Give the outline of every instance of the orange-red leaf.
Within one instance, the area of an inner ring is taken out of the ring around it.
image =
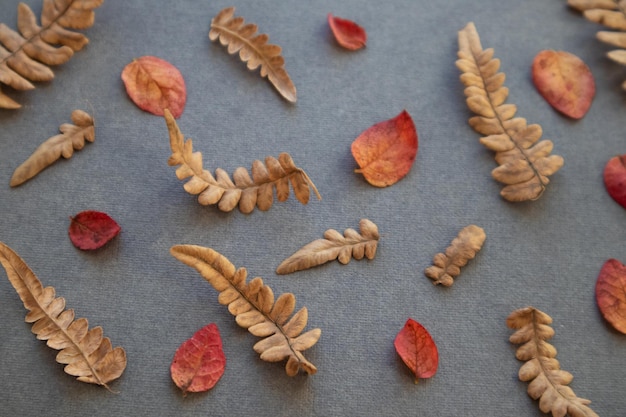
[[[338,43],[343,47],[350,50],[358,50],[366,45],[367,37],[366,31],[360,26],[353,21],[336,17],[329,13],[328,16],[328,23],[333,34]]]
[[[182,390],[184,395],[188,392],[202,392],[213,388],[222,376],[225,369],[226,359],[222,347],[221,337],[217,325],[212,323],[197,331],[191,338],[181,344],[174,356],[170,369],[172,378],[175,384]]]
[[[603,174],[605,187],[610,196],[618,203],[626,209],[626,154],[620,156],[616,156],[610,159],[606,165]]]
[[[177,118],[182,114],[186,101],[186,86],[181,73],[177,68],[165,60],[152,56],[144,56],[134,60],[123,69],[121,76],[128,94],[134,103],[141,109],[156,115],[163,116],[165,107]]]
[[[568,52],[560,51],[544,50],[537,54],[533,61],[532,68],[532,78],[537,89],[547,102],[557,110],[567,116],[576,119],[582,118],[587,112],[590,107],[595,94],[595,84],[593,76],[588,66],[578,57]]]
[[[605,262],[602,268],[597,279],[595,291],[596,291],[596,301],[603,316],[615,329],[622,333],[626,334],[626,266],[615,259],[610,259]]]
[[[394,340],[394,345],[397,352],[404,362],[411,370],[415,375],[415,381],[417,384],[419,378],[429,378],[436,374],[438,366],[438,351],[435,343],[428,331],[419,323],[413,319],[409,318]]]
[[[397,117],[374,125],[359,135],[352,144],[351,148],[352,154],[360,168],[355,171],[362,174],[370,184],[379,187],[384,187],[392,185],[404,177],[410,171],[418,150],[418,136],[413,121],[404,109]]]
[[[88,210],[78,213],[75,217],[70,217],[71,221],[68,232],[71,242],[78,248],[82,250],[93,250],[102,247],[117,235],[121,229],[117,222],[106,213],[97,211]]]

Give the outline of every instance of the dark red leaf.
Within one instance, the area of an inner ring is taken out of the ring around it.
[[[545,50],[537,54],[533,61],[532,68],[532,78],[537,89],[547,102],[557,110],[569,117],[579,119],[585,115],[590,107],[595,94],[595,84],[593,76],[588,66],[578,57],[568,52],[560,51]]]
[[[366,45],[367,35],[365,30],[353,21],[336,17],[329,13],[328,16],[328,23],[335,38],[340,45],[345,48],[351,50],[358,50]]]
[[[361,173],[370,184],[379,187],[384,187],[392,185],[408,174],[416,157],[418,148],[418,138],[415,126],[409,114],[404,110],[395,118],[381,122],[367,129],[356,138],[351,146],[351,152],[360,168],[356,172]]]
[[[82,250],[92,250],[97,249],[103,246],[116,236],[120,232],[121,228],[108,214],[101,212],[88,210],[78,213],[75,217],[70,217],[71,221],[69,228],[69,236],[74,246]]]
[[[602,268],[597,279],[595,291],[596,291],[596,301],[603,316],[615,329],[622,333],[626,334],[626,266],[615,259],[610,259],[605,262]]]
[[[186,101],[186,86],[181,73],[177,68],[165,60],[152,56],[144,56],[134,60],[123,69],[121,76],[128,94],[135,104],[141,109],[163,117],[165,108],[169,109],[173,116],[177,118],[182,114]]]
[[[616,156],[610,159],[606,165],[604,171],[604,181],[606,189],[610,196],[618,203],[626,209],[626,154],[620,156]]]
[[[402,329],[395,338],[394,345],[397,352],[404,362],[411,370],[415,375],[415,381],[417,384],[419,378],[430,378],[436,373],[438,366],[438,351],[435,343],[428,331],[419,323],[413,319],[409,318]]]
[[[222,347],[221,337],[217,325],[212,323],[197,331],[191,338],[181,344],[174,356],[170,369],[173,382],[185,393],[190,392],[202,392],[213,388],[222,376],[225,369],[226,359]]]

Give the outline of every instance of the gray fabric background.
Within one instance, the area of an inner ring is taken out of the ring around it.
[[[106,1],[96,12],[96,24],[85,32],[91,43],[66,64],[55,68],[56,79],[25,93],[8,92],[25,107],[17,111],[0,111],[0,240],[20,254],[46,286],[53,286],[72,308],[128,352],[128,369],[112,387],[118,394],[73,380],[54,359],[56,352],[34,337],[24,319],[25,309],[6,277],[0,272],[0,415],[5,416],[246,416],[543,416],[516,375],[519,368],[504,320],[515,309],[532,305],[553,316],[558,360],[575,378],[570,387],[603,417],[622,417],[626,409],[626,337],[609,328],[595,305],[594,288],[599,269],[608,257],[626,261],[624,244],[626,212],[607,195],[601,173],[609,157],[626,152],[626,95],[619,88],[626,71],[604,57],[609,48],[593,38],[600,26],[586,21],[560,0],[504,0],[282,1],[257,0],[236,2],[237,12],[282,47],[287,69],[299,92],[295,106],[282,99],[268,82],[207,38],[210,19],[231,1]],[[293,197],[265,212],[227,213],[197,204],[167,164],[169,145],[164,119],[141,111],[128,99],[119,76],[124,66],[141,55],[156,55],[178,66],[186,80],[189,99],[178,126],[203,154],[206,169],[250,167],[253,160],[288,151],[315,183],[324,199],[302,206]],[[508,102],[518,105],[518,115],[540,125],[566,163],[538,202],[510,204],[499,197],[500,185],[490,178],[494,155],[478,143],[479,136],[466,124],[469,116],[456,66],[457,31],[474,20],[485,47],[494,47],[511,90]],[[251,347],[258,339],[237,326],[213,289],[196,272],[168,255],[170,246],[185,243],[212,247],[271,286],[275,293],[294,292],[298,306],[309,307],[309,328],[322,328],[322,339],[305,354],[320,370],[315,376],[286,377],[282,364],[262,362]],[[357,175],[349,144],[364,130],[405,110],[412,115],[419,134],[419,152],[410,174],[386,190],[374,188]],[[596,99],[585,119],[573,122],[555,112],[537,93],[530,80],[531,59],[542,49],[566,50],[579,56],[589,64],[597,81]],[[382,235],[375,260],[334,263],[284,277],[273,272],[283,259],[328,229],[357,228],[361,217],[375,221]],[[212,391],[183,398],[169,377],[169,365],[177,346],[210,321],[219,325],[227,358],[226,373]],[[90,112],[96,119],[96,142],[13,190],[8,184],[13,171],[43,140],[55,134],[76,107]],[[477,258],[469,263],[452,288],[435,287],[422,273],[434,254],[445,249],[461,228],[472,223],[484,228],[488,238]],[[393,339],[409,316],[428,328],[440,348],[440,365],[436,376],[417,385],[393,349]],[[124,229],[118,238],[94,254],[76,250],[67,238],[68,217],[86,209],[107,211]],[[368,47],[356,53],[338,48],[325,21],[328,12],[357,21],[369,31]],[[17,0],[1,1],[0,21],[16,28]],[[42,2],[28,0],[38,15]]]

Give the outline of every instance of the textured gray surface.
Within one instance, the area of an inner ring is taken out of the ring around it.
[[[594,301],[595,278],[607,258],[626,260],[624,237],[626,211],[610,199],[602,185],[602,170],[609,157],[626,152],[624,140],[626,102],[619,86],[626,72],[603,56],[608,49],[593,38],[597,27],[556,0],[341,1],[275,2],[264,0],[238,2],[236,11],[283,47],[286,67],[298,89],[298,103],[289,105],[262,79],[207,38],[210,19],[229,2],[109,0],[96,13],[96,24],[85,32],[92,42],[65,65],[55,68],[56,80],[27,93],[10,93],[25,106],[20,111],[0,111],[0,239],[21,255],[44,283],[53,286],[72,308],[128,352],[128,369],[112,387],[118,394],[74,381],[54,359],[56,353],[31,334],[20,299],[0,271],[0,414],[4,416],[220,415],[299,416],[541,416],[537,403],[528,397],[504,320],[512,310],[532,304],[553,317],[561,366],[576,376],[571,387],[603,417],[622,417],[626,408],[626,338],[610,329],[600,316]],[[198,205],[167,164],[169,149],[164,120],[139,110],[127,97],[119,76],[126,63],[141,55],[156,55],[178,66],[186,80],[189,100],[178,126],[203,154],[207,169],[249,167],[252,161],[287,150],[314,181],[324,198],[304,206],[292,198],[267,212],[227,213]],[[494,47],[510,88],[509,102],[518,105],[518,115],[541,125],[565,163],[539,201],[514,205],[499,198],[500,186],[489,175],[496,163],[466,122],[469,116],[456,66],[457,31],[474,20],[485,47]],[[282,364],[263,363],[251,348],[257,339],[236,325],[227,310],[217,303],[217,294],[196,272],[169,256],[169,247],[183,242],[212,247],[255,276],[262,276],[276,293],[294,292],[298,305],[309,308],[309,328],[321,327],[323,337],[306,355],[320,370],[315,376],[286,377]],[[349,144],[366,128],[405,109],[413,116],[419,135],[419,153],[410,174],[392,187],[376,190],[355,173]],[[585,119],[574,123],[553,111],[531,86],[529,66],[541,49],[567,50],[586,60],[595,75],[599,91]],[[382,236],[375,260],[335,263],[284,277],[273,272],[282,260],[328,228],[355,228],[364,216],[378,224]],[[220,326],[228,363],[224,377],[211,392],[182,397],[169,378],[169,364],[178,345],[210,321]],[[76,107],[95,114],[97,141],[16,189],[7,186],[12,172],[43,140],[53,135]],[[463,226],[473,223],[485,228],[487,243],[451,289],[434,287],[422,272]],[[427,326],[440,348],[440,367],[435,377],[416,384],[393,350],[393,338],[409,316]],[[67,238],[68,217],[84,209],[107,211],[124,229],[115,242],[95,253],[80,253]],[[369,31],[368,48],[354,53],[336,47],[326,23],[327,12],[357,21]],[[2,0],[0,20],[15,28],[17,0]],[[42,4],[29,0],[38,14]]]

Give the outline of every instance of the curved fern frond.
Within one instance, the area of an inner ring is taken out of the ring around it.
[[[516,330],[510,337],[510,342],[517,345],[521,344],[516,353],[517,359],[525,362],[519,370],[519,379],[524,382],[529,382],[528,393],[532,398],[539,401],[539,407],[542,412],[547,413],[551,412],[554,417],[563,417],[567,415],[573,417],[599,417],[588,405],[592,401],[577,397],[573,391],[568,385],[573,379],[573,375],[560,369],[560,364],[556,358],[557,352],[555,348],[546,341],[554,335],[554,329],[549,326],[552,322],[552,318],[545,313],[533,307],[526,307],[512,312],[505,322],[509,328]]]
[[[82,34],[67,29],[86,29],[93,25],[95,17],[93,10],[102,4],[104,0],[43,0],[43,5],[41,17],[41,26],[37,25],[37,20],[33,11],[28,5],[21,2],[18,6],[18,33],[0,22],[0,85],[5,84],[17,90],[29,90],[35,88],[31,81],[50,81],[55,77],[49,66],[62,64],[69,60],[75,51],[79,50],[88,43],[88,39]],[[22,106],[0,91],[0,108],[16,109]],[[62,45],[57,47],[53,45]]]
[[[301,369],[308,374],[316,374],[317,368],[305,358],[301,352],[311,347],[319,340],[322,331],[318,328],[302,333],[307,324],[308,312],[305,306],[292,315],[295,308],[295,295],[286,292],[275,299],[271,288],[264,284],[259,276],[246,283],[247,271],[244,267],[238,269],[224,256],[212,249],[193,245],[178,245],[171,248],[170,252],[177,259],[185,264],[194,268],[220,293],[218,299],[219,303],[227,306],[239,326],[247,329],[251,334],[264,338],[256,343],[253,348],[263,361],[276,362],[287,359],[286,372],[289,376],[295,376]]]
[[[493,58],[493,48],[483,50],[477,31],[473,23],[469,23],[463,30],[459,31],[459,48],[456,66],[463,72],[460,78],[464,85],[467,105],[477,116],[470,118],[469,123],[474,130],[486,136],[479,139],[483,145],[496,152],[495,159],[500,166],[492,171],[492,178],[507,185],[501,191],[502,197],[509,201],[517,202],[536,199],[540,197],[549,181],[548,177],[560,169],[563,164],[563,157],[556,155],[550,155],[554,144],[548,140],[538,141],[542,134],[542,129],[538,124],[527,125],[526,120],[519,117],[514,117],[517,109],[515,105],[504,103],[508,96],[508,88],[504,87],[505,74],[499,71],[500,60]]]
[[[108,383],[120,377],[126,366],[126,355],[124,349],[120,347],[113,348],[109,338],[103,336],[102,327],[88,328],[88,321],[84,318],[75,319],[73,309],[65,310],[65,298],[55,296],[54,287],[43,287],[40,281],[24,261],[8,246],[0,242],[0,263],[5,269],[9,280],[28,311],[25,321],[33,324],[32,331],[38,339],[47,341],[47,346],[60,351],[55,358],[57,362],[65,365],[64,372],[77,377],[78,381],[100,385],[108,388]]]
[[[599,41],[621,48],[607,52],[607,57],[615,62],[622,65],[626,65],[626,0],[568,0],[568,5],[582,12],[584,17],[591,21],[605,26],[615,31],[599,31],[596,36]],[[622,84],[622,89],[626,90],[626,80]]]
[[[284,67],[284,59],[281,54],[281,46],[267,43],[270,37],[266,34],[257,34],[257,25],[245,22],[242,17],[234,17],[235,7],[229,7],[222,10],[212,19],[209,37],[212,42],[218,39],[222,45],[227,46],[228,54],[234,54],[238,52],[241,60],[247,63],[248,70],[254,70],[260,66],[260,77],[267,77],[281,95],[290,102],[296,102],[296,89]]]
[[[252,177],[244,167],[236,168],[232,180],[224,169],[217,168],[215,177],[208,171],[203,169],[202,156],[201,152],[194,152],[191,138],[185,141],[184,137],[171,113],[165,108],[165,116],[170,138],[170,145],[172,153],[168,161],[169,166],[179,166],[176,171],[178,179],[192,178],[184,186],[185,190],[192,195],[198,195],[198,202],[203,205],[217,204],[220,210],[228,212],[239,206],[240,212],[249,213],[256,207],[264,211],[269,209],[273,203],[274,188],[278,201],[282,202],[288,199],[290,191],[290,183],[293,188],[295,197],[303,204],[308,204],[311,187],[319,200],[321,197],[315,186],[306,173],[295,165],[290,155],[282,152],[277,159],[268,155],[264,163],[256,159],[252,165]]]
[[[305,245],[279,265],[276,271],[277,274],[286,274],[314,267],[336,259],[343,264],[347,264],[353,256],[357,261],[365,257],[368,259],[374,259],[379,238],[379,234],[377,226],[371,221],[367,219],[361,219],[360,224],[360,233],[351,228],[345,230],[343,236],[337,231],[333,229],[326,230],[324,234],[324,239],[318,239]]]

